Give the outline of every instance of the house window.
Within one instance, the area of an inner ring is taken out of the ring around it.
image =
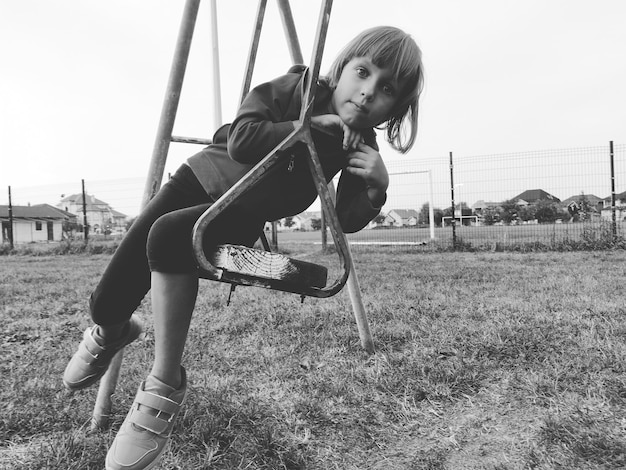
[[[37,231],[41,231],[42,229],[42,223],[40,222],[35,222],[35,230]]]

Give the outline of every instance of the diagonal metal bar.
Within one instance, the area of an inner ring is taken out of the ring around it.
[[[204,251],[202,242],[204,232],[210,223],[232,203],[244,194],[264,177],[272,167],[278,163],[286,150],[299,142],[305,143],[310,157],[309,164],[312,176],[325,214],[329,220],[331,233],[335,242],[343,273],[331,286],[319,289],[304,287],[300,294],[321,297],[325,297],[336,294],[343,286],[348,278],[351,261],[346,239],[338,220],[311,134],[310,122],[317,83],[332,6],[332,0],[324,0],[321,7],[313,53],[307,79],[302,108],[298,125],[290,135],[256,165],[239,181],[223,195],[199,218],[194,227],[192,236],[194,253],[199,265],[204,272],[203,276],[215,280],[222,280],[224,273],[210,263]]]
[[[303,56],[301,50],[293,17],[289,2],[289,0],[278,0],[279,10],[288,44],[291,57],[294,64],[304,64]]]
[[[250,90],[251,83],[258,49],[266,7],[267,0],[259,0],[256,17],[254,30],[251,42],[246,66],[246,70],[242,87],[239,103],[241,103]]]
[[[180,97],[184,77],[199,7],[200,0],[187,0],[185,5],[171,69],[160,119],[142,201],[141,208],[145,207],[160,188],[171,137]]]

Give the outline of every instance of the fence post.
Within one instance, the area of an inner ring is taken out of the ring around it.
[[[613,141],[609,141],[610,160],[611,182],[611,201],[612,223],[612,230],[613,238],[617,237],[616,211],[616,202],[615,183],[614,160],[614,150]]]
[[[450,175],[451,193],[452,215],[452,221],[451,219],[452,227],[452,242],[453,250],[456,250],[456,228],[455,205],[454,183],[453,170],[453,153],[449,151],[449,161]]]
[[[84,243],[87,244],[88,242],[88,234],[89,230],[87,218],[86,204],[86,200],[85,185],[84,179],[81,180],[82,186],[82,192],[83,214],[83,223]]]
[[[8,235],[10,243],[10,249],[13,250],[14,248],[13,224],[13,216],[12,203],[11,186],[8,186],[8,214],[9,220]]]

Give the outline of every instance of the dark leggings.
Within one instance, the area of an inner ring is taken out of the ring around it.
[[[119,324],[129,319],[150,289],[150,271],[173,273],[197,273],[198,269],[194,256],[191,242],[193,226],[202,213],[214,202],[202,187],[189,167],[184,164],[147,205],[136,219],[118,247],[90,298],[90,310],[93,321],[100,325],[112,325]],[[256,219],[239,208],[231,207],[218,216],[206,230],[203,242],[205,249],[219,243],[230,243],[252,246],[261,233],[264,222]]]

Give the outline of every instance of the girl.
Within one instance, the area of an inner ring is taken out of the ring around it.
[[[156,465],[166,445],[186,394],[187,379],[181,360],[198,290],[198,271],[191,244],[193,226],[202,213],[251,168],[293,131],[300,113],[305,67],[296,65],[287,74],[253,89],[243,102],[233,123],[222,127],[215,134],[212,145],[188,159],[143,210],[116,251],[90,299],[91,316],[96,325],[87,329],[77,351],[66,368],[63,381],[70,390],[83,389],[101,379],[116,352],[139,337],[142,325],[131,316],[150,289],[154,319],[155,357],[150,374],[140,386],[136,398],[107,455],[106,469],[148,469]],[[377,27],[362,32],[348,44],[335,60],[328,77],[319,79],[311,121],[315,145],[328,182],[341,171],[337,194],[336,211],[343,230],[348,233],[356,232],[377,216],[385,201],[389,178],[376,143],[374,128],[382,126],[390,145],[404,154],[413,146],[417,130],[418,102],[423,86],[423,73],[420,49],[409,35],[394,27]],[[205,247],[228,243],[252,246],[266,222],[297,214],[308,208],[317,196],[307,161],[308,155],[295,149],[290,162],[275,166],[267,176],[214,220],[204,240]]]

